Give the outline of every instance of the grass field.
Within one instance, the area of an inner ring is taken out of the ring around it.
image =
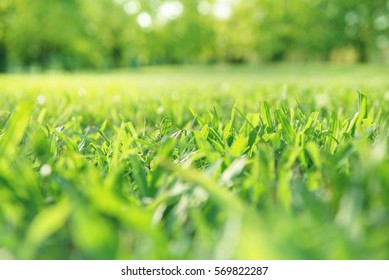
[[[105,73],[0,75],[0,259],[389,259],[389,159],[388,155],[389,69],[381,66],[270,65],[261,67],[248,66],[242,67],[162,67]]]

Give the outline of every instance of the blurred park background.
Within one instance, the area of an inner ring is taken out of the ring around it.
[[[299,62],[314,61],[351,64],[372,62],[387,63],[389,59],[389,1],[385,0],[195,0],[61,0],[0,0],[0,70],[12,72],[36,70],[80,70],[122,68],[164,64],[191,64],[242,63],[255,64],[273,62]]]

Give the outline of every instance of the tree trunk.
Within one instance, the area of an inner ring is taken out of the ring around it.
[[[361,40],[357,40],[355,43],[355,46],[357,50],[359,57],[359,62],[363,63],[367,63],[368,61],[368,54],[367,45],[365,41]]]
[[[6,72],[7,68],[7,52],[6,47],[4,43],[5,42],[0,42],[0,73],[2,72]]]

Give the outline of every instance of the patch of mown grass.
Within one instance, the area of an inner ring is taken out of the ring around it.
[[[188,77],[173,85],[139,86],[124,77],[99,80],[51,76],[28,82],[16,77],[2,77],[0,119],[0,258],[35,259],[198,259],[213,258],[234,259],[389,259],[389,213],[388,100],[385,96],[386,87],[384,82],[378,85],[360,84],[365,94],[357,93],[352,84],[335,85],[317,84],[305,87],[303,80],[284,87],[275,83],[242,85],[238,82],[193,84]]]

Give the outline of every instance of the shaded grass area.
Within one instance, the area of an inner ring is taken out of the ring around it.
[[[209,259],[389,259],[389,182],[388,133],[389,83],[385,78],[387,74],[380,66],[352,67],[278,65],[262,67],[237,67],[142,69],[131,73],[85,74],[10,75],[0,76],[0,258],[35,259]]]

